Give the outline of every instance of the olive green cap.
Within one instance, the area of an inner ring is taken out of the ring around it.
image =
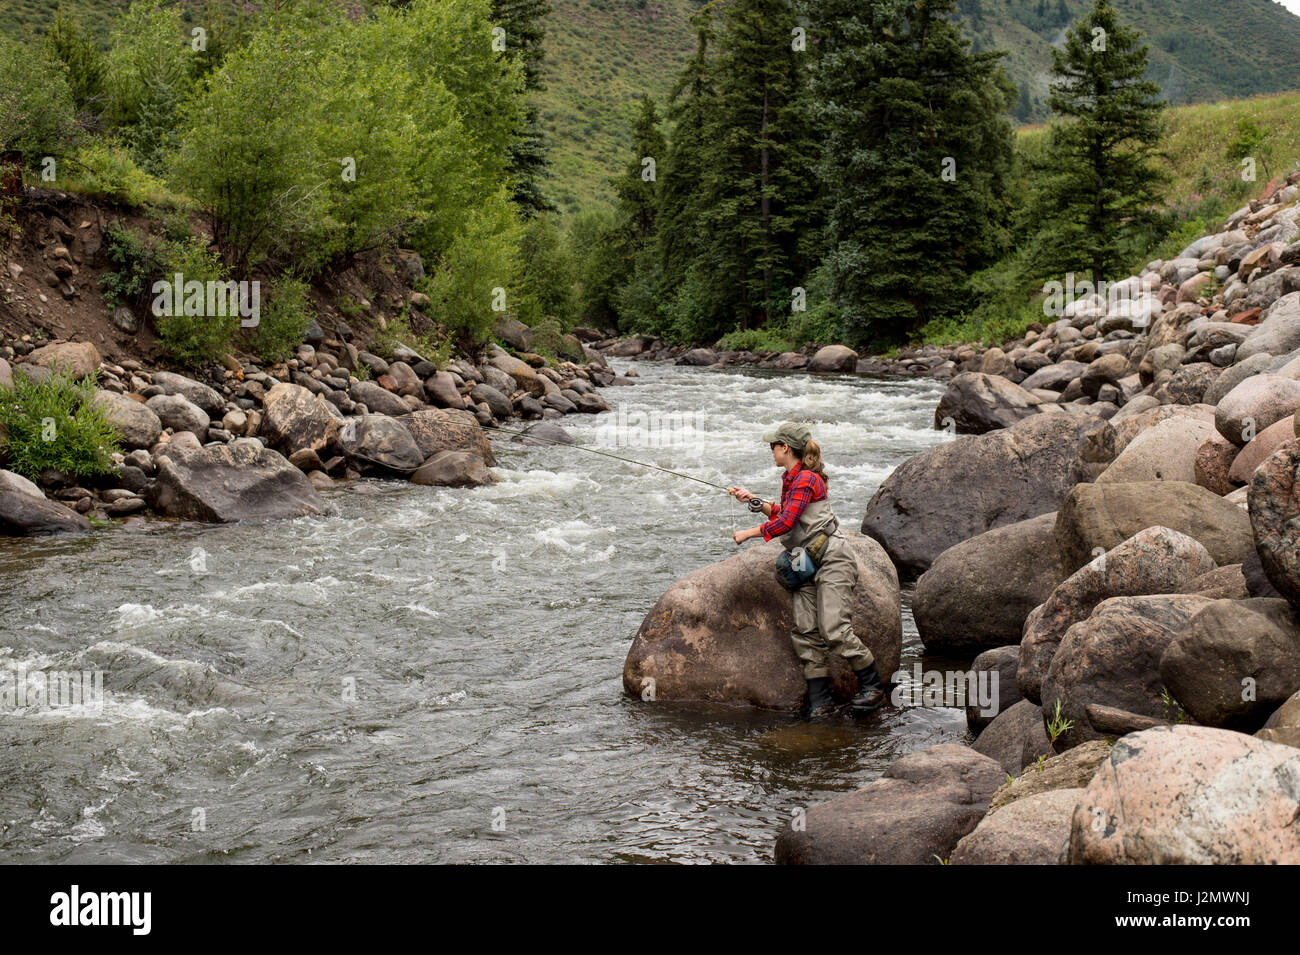
[[[790,421],[782,423],[777,429],[764,435],[763,440],[768,444],[781,443],[786,445],[796,452],[801,451],[812,437],[809,428],[805,425]]]

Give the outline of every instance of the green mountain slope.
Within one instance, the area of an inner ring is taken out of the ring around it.
[[[1175,105],[1282,91],[1300,87],[1300,18],[1272,0],[1113,0],[1124,18],[1143,32],[1152,49],[1149,76],[1160,84],[1168,100]],[[1061,39],[1063,28],[1092,6],[1091,0],[959,0],[959,9],[978,48],[1007,50],[1009,71],[1022,92],[1016,111],[1018,120],[1032,122],[1045,119],[1052,45]]]
[[[642,93],[650,93],[661,104],[694,44],[688,17],[708,0],[553,0],[547,27],[547,89],[540,94],[543,120],[552,146],[553,171],[549,189],[563,210],[573,211],[592,198],[609,199],[608,179],[624,165],[631,122]],[[1145,33],[1152,47],[1151,74],[1174,104],[1211,101],[1300,88],[1300,19],[1272,0],[1113,0],[1126,19]],[[1008,70],[1023,92],[1015,111],[1018,120],[1031,123],[1046,119],[1051,45],[1060,39],[1063,28],[1090,7],[1092,0],[959,0],[960,12],[978,49],[1006,49]],[[61,3],[107,43],[109,23],[130,0],[2,0],[0,30],[17,36],[39,33]],[[181,0],[194,11],[190,22],[201,23],[204,3],[235,5],[239,0]],[[339,0],[355,7],[367,6],[360,0]]]
[[[694,44],[688,17],[708,0],[554,0],[548,24],[548,89],[542,94],[543,116],[554,147],[553,192],[562,208],[571,211],[591,197],[609,198],[607,180],[627,162],[626,146],[638,99],[646,91],[661,104]],[[1174,105],[1300,89],[1300,19],[1272,0],[1113,0],[1126,19],[1145,33],[1152,48],[1150,74]],[[1005,49],[1009,73],[1023,92],[1015,112],[1018,120],[1027,124],[1045,120],[1052,44],[1060,41],[1064,28],[1092,6],[1092,0],[959,0],[959,7],[977,49]]]

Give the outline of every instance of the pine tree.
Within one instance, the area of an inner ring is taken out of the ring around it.
[[[1053,49],[1053,79],[1049,105],[1059,119],[1053,126],[1032,209],[1040,225],[1032,259],[1043,277],[1081,267],[1089,269],[1094,283],[1126,267],[1126,245],[1131,236],[1147,224],[1159,199],[1163,173],[1153,164],[1161,138],[1163,103],[1158,85],[1145,78],[1149,50],[1136,30],[1123,27],[1108,0],[1097,0],[1093,9],[1068,32],[1064,51]]]
[[[959,313],[969,303],[969,273],[994,259],[1007,244],[1006,182],[1012,158],[1012,130],[1007,112],[1016,94],[1000,65],[1001,52],[974,53],[953,17],[953,0],[816,0],[808,5],[813,31],[823,43],[812,87],[827,130],[819,179],[831,197],[826,230],[832,299],[845,316],[845,336],[856,343],[897,341],[932,318]]]
[[[546,88],[543,69],[545,28],[544,21],[551,8],[548,0],[493,0],[492,19],[506,30],[506,48],[520,57],[524,68],[525,92],[529,97],[524,124],[511,148],[509,168],[513,183],[513,199],[525,216],[530,217],[542,212],[556,210],[555,204],[545,194],[541,184],[550,166],[547,144],[540,117],[540,110],[532,95]]]
[[[97,117],[105,105],[105,85],[107,63],[99,48],[75,17],[66,15],[61,6],[43,41],[44,48],[50,59],[62,65],[65,70],[74,105],[78,113],[91,114]]]
[[[721,328],[732,323],[747,329],[788,313],[792,290],[810,270],[805,232],[815,228],[816,187],[812,169],[818,152],[818,137],[807,96],[807,63],[812,54],[794,42],[795,12],[786,0],[739,0],[724,9],[715,74],[716,105],[709,115],[701,229],[703,243],[701,264],[710,287],[712,320]]]
[[[655,219],[658,206],[658,166],[667,152],[666,140],[660,127],[660,119],[653,98],[644,94],[638,115],[633,127],[632,157],[623,175],[613,180],[611,184],[618,199],[618,212],[622,228],[632,250],[638,252],[648,244],[655,234]]]
[[[673,125],[673,135],[661,171],[659,186],[660,200],[658,213],[660,262],[665,284],[673,290],[684,286],[688,269],[698,256],[702,245],[699,224],[704,196],[702,186],[710,142],[708,137],[712,111],[717,103],[711,51],[715,37],[712,6],[704,6],[690,19],[696,33],[696,51],[684,67],[669,95],[667,114]]]

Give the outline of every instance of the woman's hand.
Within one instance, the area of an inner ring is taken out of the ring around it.
[[[752,493],[742,487],[728,487],[728,492],[738,499],[741,503],[746,503],[755,496]]]
[[[744,530],[737,531],[733,533],[733,541],[738,545],[754,537],[761,536],[762,532],[761,526]]]

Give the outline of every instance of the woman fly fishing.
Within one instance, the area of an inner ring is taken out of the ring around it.
[[[818,717],[830,714],[835,707],[830,685],[830,652],[838,653],[850,664],[858,679],[858,691],[849,704],[856,713],[877,709],[885,701],[885,691],[872,654],[854,634],[851,619],[854,587],[858,577],[857,561],[827,501],[827,482],[819,447],[806,426],[788,421],[762,438],[769,443],[775,464],[783,468],[781,501],[761,503],[761,512],[770,519],[760,526],[733,533],[736,544],[761,536],[766,541],[779,537],[786,549],[778,559],[777,577],[792,594],[794,623],[791,638],[807,682],[809,716]],[[748,503],[759,499],[741,486],[726,489],[741,502]]]

